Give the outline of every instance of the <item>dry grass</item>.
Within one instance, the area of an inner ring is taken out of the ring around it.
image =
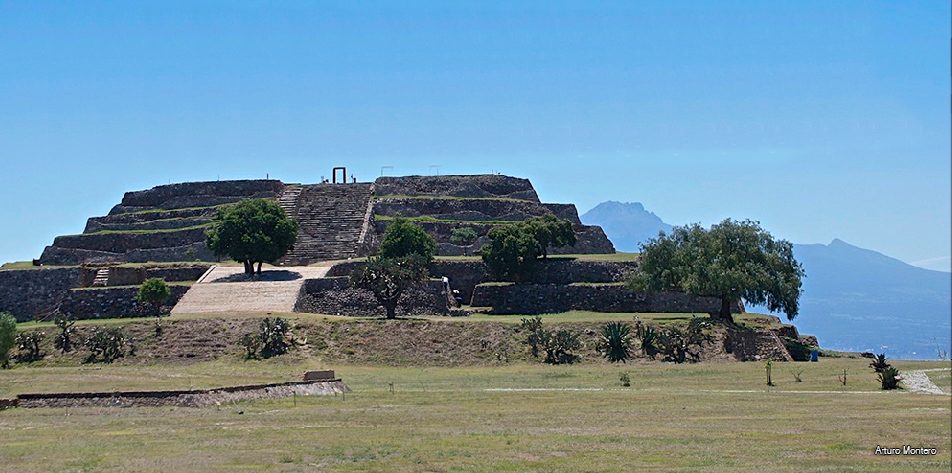
[[[875,378],[862,360],[837,360],[795,364],[804,370],[802,384],[783,374],[792,364],[774,364],[775,387],[766,390],[761,363],[593,365],[551,366],[531,364],[462,368],[394,368],[371,366],[328,366],[316,359],[295,363],[273,360],[262,362],[212,362],[189,366],[21,368],[0,372],[0,386],[17,386],[16,391],[43,391],[206,387],[298,377],[304,369],[333,368],[355,390],[345,397],[316,397],[253,402],[216,408],[17,409],[0,412],[0,457],[5,471],[197,471],[246,469],[276,471],[641,471],[949,471],[950,418],[948,397],[877,391]],[[875,446],[899,446],[906,444],[939,448],[937,457],[875,457]],[[948,362],[895,362],[902,369],[948,366]],[[845,388],[835,378],[844,366],[853,374]],[[622,370],[631,373],[632,387],[622,388],[617,378]]]

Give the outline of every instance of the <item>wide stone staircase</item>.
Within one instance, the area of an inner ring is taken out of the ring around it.
[[[368,215],[367,209],[371,202],[373,190],[372,184],[317,184],[315,185],[289,185],[278,199],[278,203],[288,215],[297,219],[299,223],[298,237],[293,249],[278,263],[279,266],[306,265],[313,262],[342,259],[358,256],[361,233]]]

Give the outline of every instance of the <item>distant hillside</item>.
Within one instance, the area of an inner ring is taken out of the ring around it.
[[[843,350],[886,352],[890,358],[936,358],[936,339],[940,349],[951,351],[952,309],[952,274],[915,267],[896,259],[834,239],[830,244],[794,244],[794,255],[804,266],[807,276],[804,282],[800,314],[794,321],[801,333],[817,335],[824,348]],[[657,235],[658,230],[670,230],[671,226],[639,204],[604,202],[580,217],[588,225],[600,225],[620,251],[637,251],[639,242]],[[747,307],[751,311],[765,311],[764,307]]]
[[[915,267],[893,258],[834,239],[829,245],[818,244],[794,245],[794,253],[807,272],[801,304],[801,314],[795,321],[802,331],[818,335],[823,345],[844,350],[886,352],[888,356],[898,358],[936,358],[936,339],[942,350],[950,350],[950,332],[952,325],[952,274]]]
[[[659,231],[671,232],[672,226],[664,222],[655,214],[646,210],[641,203],[626,203],[610,201],[601,203],[581,216],[580,220],[587,225],[600,225],[619,252],[637,252],[641,243],[658,236]]]

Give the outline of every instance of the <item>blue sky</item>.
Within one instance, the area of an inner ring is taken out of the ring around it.
[[[0,2],[0,197],[6,204],[0,208],[0,261],[34,259],[56,235],[82,232],[86,217],[105,214],[128,191],[179,181],[273,177],[289,182],[315,182],[341,164],[361,180],[375,179],[386,165],[391,175],[445,173],[500,173],[530,178],[545,201],[576,203],[582,212],[605,200],[639,201],[671,224],[714,223],[726,217],[758,220],[775,235],[798,243],[826,243],[835,238],[930,268],[949,270],[952,182],[950,135],[950,2],[668,2],[359,2],[359,8],[343,2]]]

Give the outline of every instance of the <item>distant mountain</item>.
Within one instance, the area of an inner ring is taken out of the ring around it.
[[[937,349],[952,351],[952,273],[929,270],[916,267],[874,251],[857,247],[835,238],[830,244],[794,244],[794,255],[803,265],[806,272],[800,304],[800,315],[793,321],[801,333],[817,335],[823,348],[838,350],[884,352],[891,358],[935,358]],[[659,230],[669,231],[671,227],[641,205],[604,202],[580,217],[586,224],[602,226],[609,238],[620,251],[637,251],[638,243],[655,236]],[[747,307],[751,311],[766,312],[764,307]]]
[[[641,203],[626,203],[610,201],[601,203],[581,216],[581,221],[588,225],[600,225],[619,252],[638,252],[641,243],[658,236],[659,231],[671,232],[672,226],[664,222],[655,214],[646,210]]]
[[[818,244],[794,245],[794,255],[803,265],[808,277],[804,280],[800,314],[794,322],[802,332],[816,334],[824,347],[853,351],[883,352],[893,358],[936,358],[936,346],[950,352],[952,323],[952,273],[930,270],[916,267],[874,251],[854,246],[835,238],[829,245]]]

